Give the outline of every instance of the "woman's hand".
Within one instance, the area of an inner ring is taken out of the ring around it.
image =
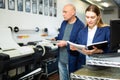
[[[101,49],[99,49],[96,47],[94,45],[92,50],[88,50],[84,48],[82,50],[83,53],[89,55],[91,55],[96,53],[100,54],[98,53],[103,53],[103,50]]]

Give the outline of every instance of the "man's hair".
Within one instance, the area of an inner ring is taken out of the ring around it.
[[[67,4],[64,6],[70,6],[76,13],[76,7],[72,4]]]

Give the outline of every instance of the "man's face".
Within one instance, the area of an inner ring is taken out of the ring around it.
[[[64,20],[65,20],[67,21],[71,19],[74,14],[74,12],[73,8],[69,6],[65,6],[63,9],[63,16]]]
[[[86,14],[86,21],[88,26],[92,28],[93,27],[97,24],[99,16],[98,17],[95,13],[91,11],[87,11]]]

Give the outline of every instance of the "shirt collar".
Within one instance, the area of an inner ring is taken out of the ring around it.
[[[96,31],[97,27],[97,25],[95,25],[92,29],[88,27],[88,31]]]

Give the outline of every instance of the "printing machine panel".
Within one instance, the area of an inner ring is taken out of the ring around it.
[[[21,43],[19,44],[15,42],[12,36],[13,36],[11,32],[11,29],[9,28],[3,28],[1,29],[0,30],[0,38],[1,36],[0,43],[0,65],[1,63],[0,68],[0,80],[26,80],[28,76],[29,77],[33,77],[33,76],[44,72],[45,73],[50,74],[57,70],[57,67],[57,66],[55,66],[56,68],[49,72],[49,73],[44,69],[50,69],[50,68],[51,65],[47,65],[43,67],[44,64],[41,63],[44,62],[47,60],[51,60],[45,63],[48,64],[52,62],[53,64],[57,65],[57,62],[56,58],[57,54],[57,48],[59,48],[55,45],[49,40],[34,41],[28,42],[26,45],[22,44],[21,46]],[[18,69],[24,67],[26,70],[22,72],[21,72],[22,74],[21,75]],[[16,73],[14,76],[10,76],[12,75],[15,73],[11,74],[11,71],[14,71],[15,68],[16,70],[15,74]],[[55,61],[54,61],[52,60],[56,60],[56,63]],[[49,68],[47,67],[49,66]],[[48,71],[50,70],[46,70]],[[44,70],[46,71],[43,71]],[[10,75],[9,74],[10,72]]]
[[[35,46],[25,45],[27,46],[20,46],[16,43],[12,37],[12,34],[10,28],[1,28],[0,31],[0,39],[1,37],[0,42],[0,65],[1,63],[0,68],[0,79],[3,80],[11,80],[12,77],[13,79],[14,80],[18,80],[18,78],[24,75],[25,75],[25,73],[32,71],[38,68],[40,68],[40,64],[43,51],[42,53],[42,49],[39,48],[38,50]],[[17,71],[18,69],[19,68],[24,66],[26,70],[27,67],[27,72],[24,72],[24,74],[17,74],[19,72]],[[9,72],[13,70],[16,69],[16,73],[15,71],[16,75],[14,77],[13,75],[10,79]],[[30,65],[33,65],[33,68],[32,69],[28,69]]]

